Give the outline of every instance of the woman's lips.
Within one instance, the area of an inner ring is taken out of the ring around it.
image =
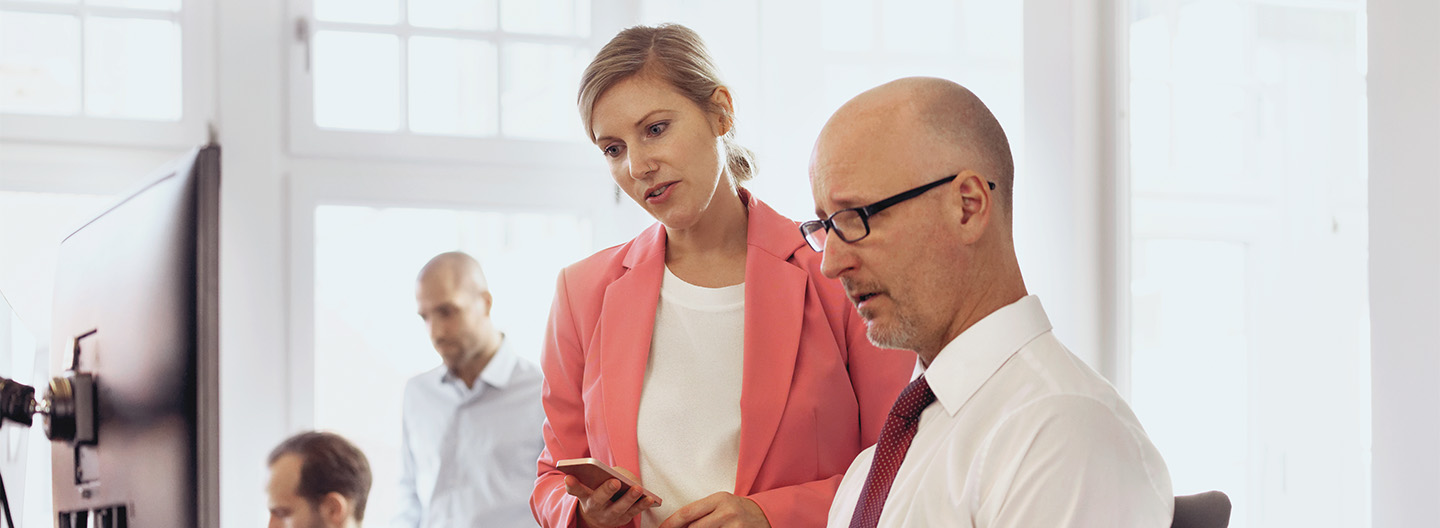
[[[645,198],[646,202],[652,204],[657,204],[665,202],[671,194],[675,186],[679,182],[668,182],[663,184],[653,187],[647,191]]]

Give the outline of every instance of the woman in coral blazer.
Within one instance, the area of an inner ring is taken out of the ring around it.
[[[780,215],[740,186],[753,173],[749,152],[733,144],[733,105],[698,37],[680,25],[627,28],[604,47],[586,71],[580,95],[581,115],[589,134],[608,159],[615,183],[659,221],[630,242],[602,251],[563,270],[559,277],[543,354],[545,441],[530,505],[541,526],[684,526],[702,519],[737,526],[821,527],[839,482],[855,455],[875,442],[890,407],[914,369],[913,355],[874,347],[865,337],[865,327],[840,285],[820,275],[820,254],[807,249],[795,222]],[[683,351],[658,336],[665,324],[671,333],[706,325],[707,319],[657,322],[658,310],[677,279],[690,288],[717,292],[743,285],[743,314],[733,321],[731,335],[709,340],[692,335]],[[643,488],[667,488],[663,510],[636,490],[613,501],[614,479],[592,490],[556,469],[557,461],[589,457],[635,473]],[[686,372],[702,382],[679,390],[654,388],[647,377],[662,370],[656,358],[722,350],[732,341],[734,377],[693,370]],[[644,405],[675,404],[676,398],[695,402],[694,414],[675,421],[676,433],[642,419]],[[718,477],[709,461],[687,468],[668,454],[693,448],[697,454],[721,452]],[[684,482],[693,470],[701,484]],[[657,472],[647,483],[646,464]]]

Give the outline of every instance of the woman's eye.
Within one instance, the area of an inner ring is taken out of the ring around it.
[[[663,133],[669,123],[664,122],[660,122],[651,125],[647,128],[650,135],[654,136]]]
[[[603,152],[605,156],[613,158],[618,156],[620,152],[620,147],[616,145],[611,145],[605,147],[602,152]]]

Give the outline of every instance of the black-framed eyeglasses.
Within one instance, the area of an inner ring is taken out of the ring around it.
[[[845,209],[835,212],[827,219],[812,220],[801,223],[799,228],[808,245],[816,252],[824,252],[828,231],[833,230],[844,242],[853,243],[859,241],[870,234],[868,218],[894,205],[916,197],[936,187],[952,181],[957,178],[957,174],[915,188],[865,206]],[[996,186],[994,182],[987,182],[990,189],[994,190]]]

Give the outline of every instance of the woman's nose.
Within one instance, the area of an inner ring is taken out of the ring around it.
[[[631,148],[628,152],[627,162],[630,176],[634,179],[644,179],[655,171],[655,164],[647,149],[641,148]]]

